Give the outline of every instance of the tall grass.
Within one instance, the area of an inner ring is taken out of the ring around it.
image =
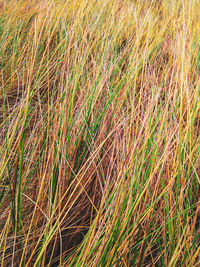
[[[196,0],[127,1],[117,0],[75,0],[17,1],[12,0],[0,2],[0,193],[0,256],[1,266],[200,266],[200,107],[200,2]]]

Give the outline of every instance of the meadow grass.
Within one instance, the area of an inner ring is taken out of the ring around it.
[[[0,258],[1,266],[184,266],[200,266],[200,80],[200,2],[196,0],[145,0],[84,0],[2,1],[0,3]]]

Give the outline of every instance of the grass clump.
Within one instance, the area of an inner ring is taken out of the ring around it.
[[[14,1],[1,1],[0,8],[0,165],[0,252],[1,266],[200,266],[200,212],[199,208],[200,194],[200,136],[199,132],[200,92],[199,68],[200,64],[200,4],[198,0],[188,1],[135,1],[79,0],[59,1]]]

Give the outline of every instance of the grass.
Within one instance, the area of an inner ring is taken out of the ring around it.
[[[200,262],[200,119],[200,73],[200,4],[198,0],[156,1],[88,0],[0,1],[0,212],[0,258],[1,266],[190,266],[199,266]]]

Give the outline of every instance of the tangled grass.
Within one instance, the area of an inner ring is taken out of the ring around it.
[[[0,256],[1,266],[189,266],[200,266],[200,74],[200,2],[196,0],[162,0],[158,1],[126,0],[56,0],[8,1],[2,0],[0,4],[0,232]]]

